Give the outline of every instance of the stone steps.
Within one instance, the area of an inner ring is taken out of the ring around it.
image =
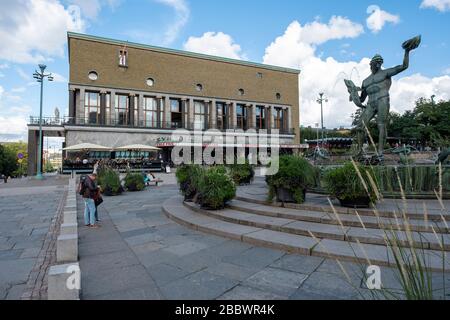
[[[389,248],[383,245],[349,242],[344,240],[330,239],[325,238],[321,239],[315,239],[310,236],[299,235],[260,227],[250,226],[225,221],[216,217],[206,216],[203,211],[194,211],[192,207],[183,205],[182,197],[176,196],[167,200],[163,205],[163,210],[168,217],[181,224],[196,230],[245,242],[251,244],[277,249],[299,254],[325,257],[347,261],[359,262],[365,264],[369,263],[384,266],[395,266],[395,262]],[[447,255],[449,253],[435,250],[419,250],[427,259],[429,268],[435,271],[442,271],[442,254]],[[450,271],[450,264],[445,266],[446,271]],[[268,219],[263,223],[270,225]],[[277,223],[282,223],[279,219]]]
[[[283,207],[292,209],[328,213],[334,213],[333,208],[329,205],[323,206],[323,205],[307,203],[302,204],[278,203],[276,202],[270,203],[260,197],[257,197],[247,193],[240,192],[236,197],[237,200],[254,204],[276,207]],[[441,210],[432,209],[427,209],[427,216],[423,212],[422,207],[419,213],[415,212],[406,211],[405,214],[409,219],[420,220],[427,220],[437,222],[442,222],[444,218],[446,221],[450,222],[450,209],[446,208]],[[375,217],[374,209],[359,209],[345,208],[335,205],[334,210],[341,214],[347,214],[356,215],[356,211],[361,216]],[[386,218],[395,218],[395,215],[399,216],[403,215],[401,205],[401,200],[399,200],[399,207],[394,210],[389,211],[380,209],[377,212],[378,216]]]
[[[385,245],[385,240],[388,235],[391,239],[394,231],[386,231],[375,228],[363,228],[360,224],[356,227],[341,226],[338,222],[330,224],[323,221],[319,222],[302,221],[295,219],[284,218],[262,215],[254,212],[242,211],[239,206],[235,204],[232,209],[228,209],[217,211],[211,211],[202,209],[197,205],[193,203],[183,203],[186,207],[194,211],[209,217],[237,224],[297,235],[310,236],[310,232],[316,237],[320,239],[326,239],[357,242],[368,244],[372,244]],[[441,244],[446,251],[450,251],[450,234],[437,234],[439,241],[434,233],[430,232],[411,232],[413,247],[437,250],[442,250]],[[400,239],[402,247],[411,247],[405,231],[395,231],[396,236]]]
[[[380,219],[374,216],[359,216],[355,214],[347,213],[341,213],[325,212],[320,210],[316,211],[301,209],[295,209],[265,205],[258,203],[252,203],[248,201],[235,200],[230,203],[229,208],[234,210],[271,217],[275,217],[300,221],[313,222],[327,224],[340,225],[339,219],[344,226],[348,227],[380,229],[380,225],[388,229],[392,228],[404,231],[409,227],[411,231],[420,232],[432,232],[431,225],[437,233],[449,234],[449,223],[446,221],[429,221],[412,219],[408,218],[408,224],[400,216],[396,219],[394,218],[380,217]],[[361,220],[364,225],[361,224]]]

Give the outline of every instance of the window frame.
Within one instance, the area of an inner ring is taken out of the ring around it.
[[[115,97],[115,123],[116,125],[125,126],[129,125],[129,106],[130,102],[129,100],[129,96],[125,94],[116,94]],[[125,108],[122,108],[120,103],[121,99],[120,100],[121,96],[125,98],[126,104]],[[125,110],[124,115],[124,120],[126,121],[120,121],[120,116],[121,110]]]
[[[100,92],[92,91],[85,91],[84,104],[84,123],[87,124],[100,124],[101,114],[101,99]],[[95,108],[96,110],[96,120],[95,122],[91,122],[91,108]],[[91,103],[91,95],[96,95],[97,97],[96,99],[97,103],[95,106]]]

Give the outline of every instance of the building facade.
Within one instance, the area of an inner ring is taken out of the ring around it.
[[[138,44],[68,32],[69,62],[70,66],[69,93],[69,117],[62,122],[67,146],[88,142],[113,147],[129,144],[148,144],[169,150],[177,142],[171,141],[171,135],[175,129],[200,130],[214,129],[237,133],[247,129],[268,130],[269,136],[274,128],[280,131],[280,148],[295,149],[299,143],[299,70],[289,69],[254,63]],[[36,122],[29,125],[29,131],[36,130]],[[32,140],[37,136],[30,132],[28,137]]]

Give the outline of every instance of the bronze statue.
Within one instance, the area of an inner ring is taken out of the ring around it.
[[[358,134],[357,138],[359,154],[362,152],[362,146],[366,138],[366,132],[365,127],[376,115],[379,134],[378,155],[382,158],[384,151],[384,147],[386,142],[387,134],[386,126],[390,110],[390,97],[389,93],[392,83],[392,77],[406,70],[409,66],[409,53],[420,46],[421,41],[421,37],[419,36],[403,43],[402,47],[405,51],[403,64],[392,68],[386,69],[381,68],[384,61],[382,57],[378,54],[373,57],[370,63],[372,73],[368,78],[363,81],[362,88],[356,87],[351,80],[344,80],[350,95],[350,101],[353,101],[358,107],[363,109],[357,125]],[[367,105],[363,104],[368,97]],[[361,96],[358,95],[361,90]]]

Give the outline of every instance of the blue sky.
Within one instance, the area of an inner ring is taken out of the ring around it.
[[[137,42],[151,44],[297,68],[302,70],[300,81],[301,125],[314,125],[320,113],[314,98],[323,90],[330,99],[324,110],[325,122],[328,127],[348,126],[351,121],[350,116],[356,109],[349,101],[341,80],[352,75],[352,80],[359,82],[368,75],[368,59],[376,53],[383,54],[386,68],[401,63],[403,55],[400,43],[420,33],[423,38],[422,46],[412,54],[410,69],[395,78],[392,90],[392,110],[400,112],[413,108],[415,98],[434,95],[442,99],[450,99],[450,0],[367,1],[363,0],[318,0],[314,1],[236,0],[218,1],[192,0],[0,0],[0,41],[3,45],[0,49],[0,140],[26,139],[26,122],[29,115],[38,115],[39,89],[31,76],[39,62],[46,62],[49,71],[56,74],[56,82],[45,84],[44,114],[52,116],[55,106],[65,113],[67,109],[67,88],[68,70],[66,35],[67,30]]]

